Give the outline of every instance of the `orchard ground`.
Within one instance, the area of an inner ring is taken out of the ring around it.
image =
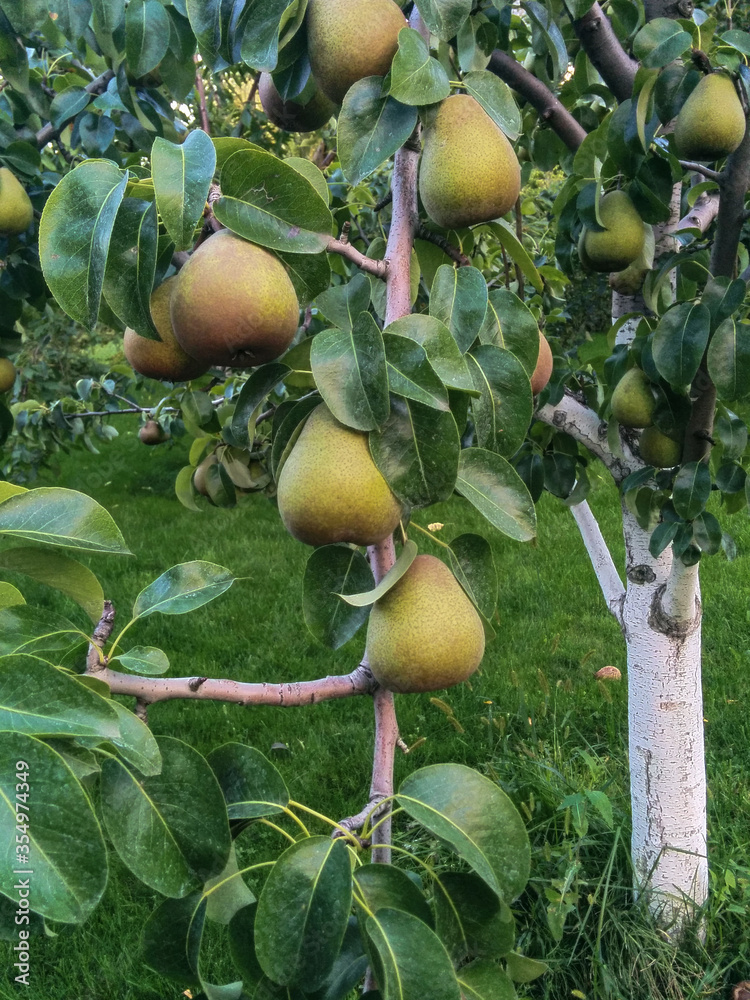
[[[594,680],[594,672],[611,663],[624,671],[625,649],[617,625],[607,614],[574,521],[564,506],[545,493],[539,507],[539,537],[534,545],[518,545],[493,532],[491,537],[500,579],[499,620],[479,675],[460,687],[431,696],[398,696],[397,705],[402,735],[412,752],[397,757],[397,782],[413,769],[435,762],[460,761],[498,778],[524,814],[535,849],[531,883],[517,906],[519,948],[550,963],[550,972],[518,995],[562,1000],[570,996],[640,998],[726,996],[727,985],[750,976],[750,789],[746,778],[750,770],[750,523],[744,513],[727,520],[739,552],[731,567],[723,557],[705,562],[703,584],[706,615],[704,681],[709,777],[709,840],[713,885],[706,946],[687,943],[677,951],[629,907],[626,684]],[[93,557],[88,560],[122,617],[140,590],[170,564],[200,558],[223,564],[243,579],[218,601],[185,618],[151,616],[134,627],[131,641],[165,648],[174,674],[223,676],[240,680],[290,681],[349,671],[362,657],[365,630],[337,653],[316,644],[305,628],[301,607],[301,581],[308,549],[285,534],[273,504],[260,495],[239,509],[190,513],[173,496],[174,473],[186,462],[187,441],[147,449],[136,440],[137,423],[120,421],[121,438],[98,457],[80,452],[60,458],[38,483],[62,485],[89,493],[112,512],[136,558]],[[215,703],[174,702],[153,706],[149,718],[154,733],[188,738],[203,753],[231,739],[249,743],[271,757],[284,775],[293,797],[335,819],[358,810],[371,765],[371,702],[365,697],[328,703],[315,709],[243,708]],[[33,1000],[169,1000],[183,991],[141,966],[138,936],[158,897],[128,874],[114,855],[105,903],[83,927],[34,943],[32,985],[22,993]],[[485,527],[466,501],[457,498],[414,516],[420,525],[442,521],[444,538]],[[617,558],[622,558],[616,490],[602,477],[590,501]],[[241,857],[271,857],[278,834],[257,824],[239,838]],[[75,618],[79,610],[58,593],[25,584],[28,599]],[[209,953],[214,973],[223,975],[226,943],[217,931]],[[417,844],[433,865],[447,864],[437,842]],[[396,845],[415,847],[410,826],[396,820]],[[0,977],[0,996],[16,996],[22,988]],[[420,549],[440,554],[439,547],[415,531]],[[556,942],[548,926],[565,918],[561,941]]]

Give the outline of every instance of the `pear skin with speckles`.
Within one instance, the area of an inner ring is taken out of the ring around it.
[[[396,692],[415,693],[439,690],[461,683],[474,673],[482,660],[485,644],[484,630],[478,613],[449,568],[440,560],[430,555],[420,555],[413,562],[402,578],[372,607],[369,620],[366,647],[367,662],[374,676],[383,687]]]
[[[334,103],[340,105],[349,89],[356,81],[369,76],[386,76],[398,47],[398,32],[407,25],[406,18],[394,0],[309,0],[306,15],[308,53],[313,76],[320,90]]]
[[[474,98],[464,93],[448,97],[441,103],[433,119],[425,129],[423,149],[419,173],[419,192],[426,212],[435,223],[444,229],[459,229],[496,219],[510,210],[517,200],[520,190],[520,167],[513,148],[505,135]]]
[[[141,375],[160,380],[173,382],[186,381],[204,374],[208,368],[208,364],[197,361],[185,352],[175,338],[170,317],[171,296],[177,277],[172,276],[162,283],[152,294],[150,300],[151,317],[161,340],[150,339],[140,336],[134,329],[126,328],[123,343],[124,354],[133,369]]]
[[[637,260],[643,250],[646,236],[642,220],[634,204],[626,192],[618,189],[603,195],[600,203],[599,212],[604,229],[596,231],[584,226],[579,242],[579,256],[584,267],[603,273],[621,271]]]
[[[652,424],[656,405],[656,401],[650,382],[645,374],[641,369],[635,367],[628,370],[622,377],[615,387],[611,401],[612,414],[615,420],[621,425],[632,428],[646,428]]]
[[[311,413],[281,470],[277,487],[278,508],[284,525],[293,536],[304,543],[315,546],[343,542],[365,545],[377,544],[393,532],[402,516],[402,507],[376,466],[370,454],[367,433],[346,427],[337,420],[323,403]]]
[[[12,172],[7,167],[0,167],[0,235],[16,235],[24,232],[30,226],[33,219],[33,206],[25,189]]]
[[[739,146],[745,134],[746,126],[745,114],[731,77],[723,73],[715,72],[702,78],[685,102],[676,119],[674,134],[675,147],[679,156],[688,160],[711,161],[727,156]]]

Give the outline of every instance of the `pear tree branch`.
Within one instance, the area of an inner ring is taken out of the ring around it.
[[[69,119],[56,126],[48,123],[37,132],[35,137],[36,145],[40,150],[55,138],[59,138],[60,133],[65,126],[69,123]],[[86,92],[93,95],[99,95],[105,91],[110,81],[114,77],[114,73],[110,68],[84,87]]]
[[[586,500],[571,507],[571,512],[576,522],[608,608],[620,625],[622,625],[622,607],[625,596],[625,589],[599,525]]]
[[[631,97],[636,74],[639,64],[626,53],[618,39],[609,20],[604,13],[598,2],[595,2],[587,13],[577,19],[571,18],[573,28],[591,62],[615,97],[621,102]]]
[[[710,180],[720,182],[724,176],[723,172],[712,169],[699,162],[684,160],[679,160],[680,164],[685,170],[698,173]]]
[[[336,253],[349,260],[362,270],[386,281],[389,268],[389,261],[387,253],[384,260],[376,260],[368,257],[351,244],[349,238],[351,223],[348,221],[343,224],[341,234],[338,239],[331,239],[326,248],[327,253]]]
[[[719,192],[704,192],[697,198],[695,203],[688,213],[679,220],[675,229],[680,230],[693,228],[705,233],[717,216],[719,208]]]
[[[437,246],[459,266],[471,266],[471,260],[459,248],[455,247],[443,236],[430,230],[427,226],[420,222],[417,226],[415,234],[416,238],[430,242]]]

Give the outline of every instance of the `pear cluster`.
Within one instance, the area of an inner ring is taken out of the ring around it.
[[[656,398],[650,382],[642,369],[635,367],[628,370],[617,384],[613,393],[611,403],[612,416],[622,426],[642,430],[638,445],[641,457],[646,464],[659,468],[671,468],[679,464],[682,450],[680,442],[665,434],[653,424],[656,408]]]

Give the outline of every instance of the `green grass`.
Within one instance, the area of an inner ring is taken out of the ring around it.
[[[539,535],[536,543],[522,546],[497,535],[460,497],[417,514],[418,523],[444,522],[446,539],[467,530],[485,532],[492,542],[500,580],[498,637],[488,648],[481,673],[470,683],[440,694],[441,704],[424,695],[396,699],[403,738],[415,751],[397,758],[397,781],[414,769],[435,762],[458,761],[497,776],[525,814],[534,845],[533,881],[516,907],[521,945],[527,953],[549,959],[551,973],[525,989],[528,996],[562,1000],[576,990],[588,998],[695,998],[723,994],[727,984],[750,976],[748,871],[750,816],[749,635],[747,597],[750,574],[750,521],[742,514],[728,521],[740,553],[731,565],[722,556],[707,560],[703,571],[706,725],[710,787],[710,844],[715,893],[708,914],[709,941],[673,949],[629,903],[626,684],[603,686],[592,675],[606,663],[625,668],[625,645],[614,621],[607,614],[573,520],[562,505],[545,496],[539,507]],[[301,610],[301,578],[309,550],[285,534],[272,503],[259,495],[238,510],[186,511],[173,496],[174,475],[186,461],[187,443],[146,450],[122,424],[123,436],[98,457],[79,453],[64,457],[43,481],[88,492],[112,512],[136,558],[89,558],[123,625],[137,593],[171,564],[200,557],[226,566],[243,579],[220,599],[186,617],[151,616],[132,628],[126,644],[158,645],[169,654],[172,673],[280,682],[346,672],[360,661],[363,633],[336,653],[319,646],[306,631]],[[204,753],[227,740],[241,740],[272,756],[295,798],[336,819],[359,810],[367,797],[372,737],[371,702],[364,697],[300,709],[249,708],[211,703],[175,702],[152,706],[148,717],[154,733],[185,738]],[[131,877],[113,856],[109,888],[101,906],[86,925],[34,943],[32,986],[22,995],[37,1000],[173,1000],[183,991],[141,966],[138,951],[140,929],[160,897]],[[589,805],[588,830],[576,829],[571,811],[558,808],[566,794],[603,790],[612,804],[615,833]],[[615,490],[602,482],[590,500],[618,561],[623,558]],[[17,579],[28,598],[86,624],[74,605],[47,589]],[[556,891],[574,906],[558,944],[548,930],[546,912]],[[272,834],[252,832],[242,835],[243,857],[260,856],[273,846]],[[20,996],[6,972],[0,972],[0,996]],[[209,952],[220,974],[223,942],[219,937]],[[286,743],[289,754],[273,755],[272,743]],[[413,831],[397,825],[397,836],[411,840]],[[420,549],[431,551],[431,542],[418,533]]]

